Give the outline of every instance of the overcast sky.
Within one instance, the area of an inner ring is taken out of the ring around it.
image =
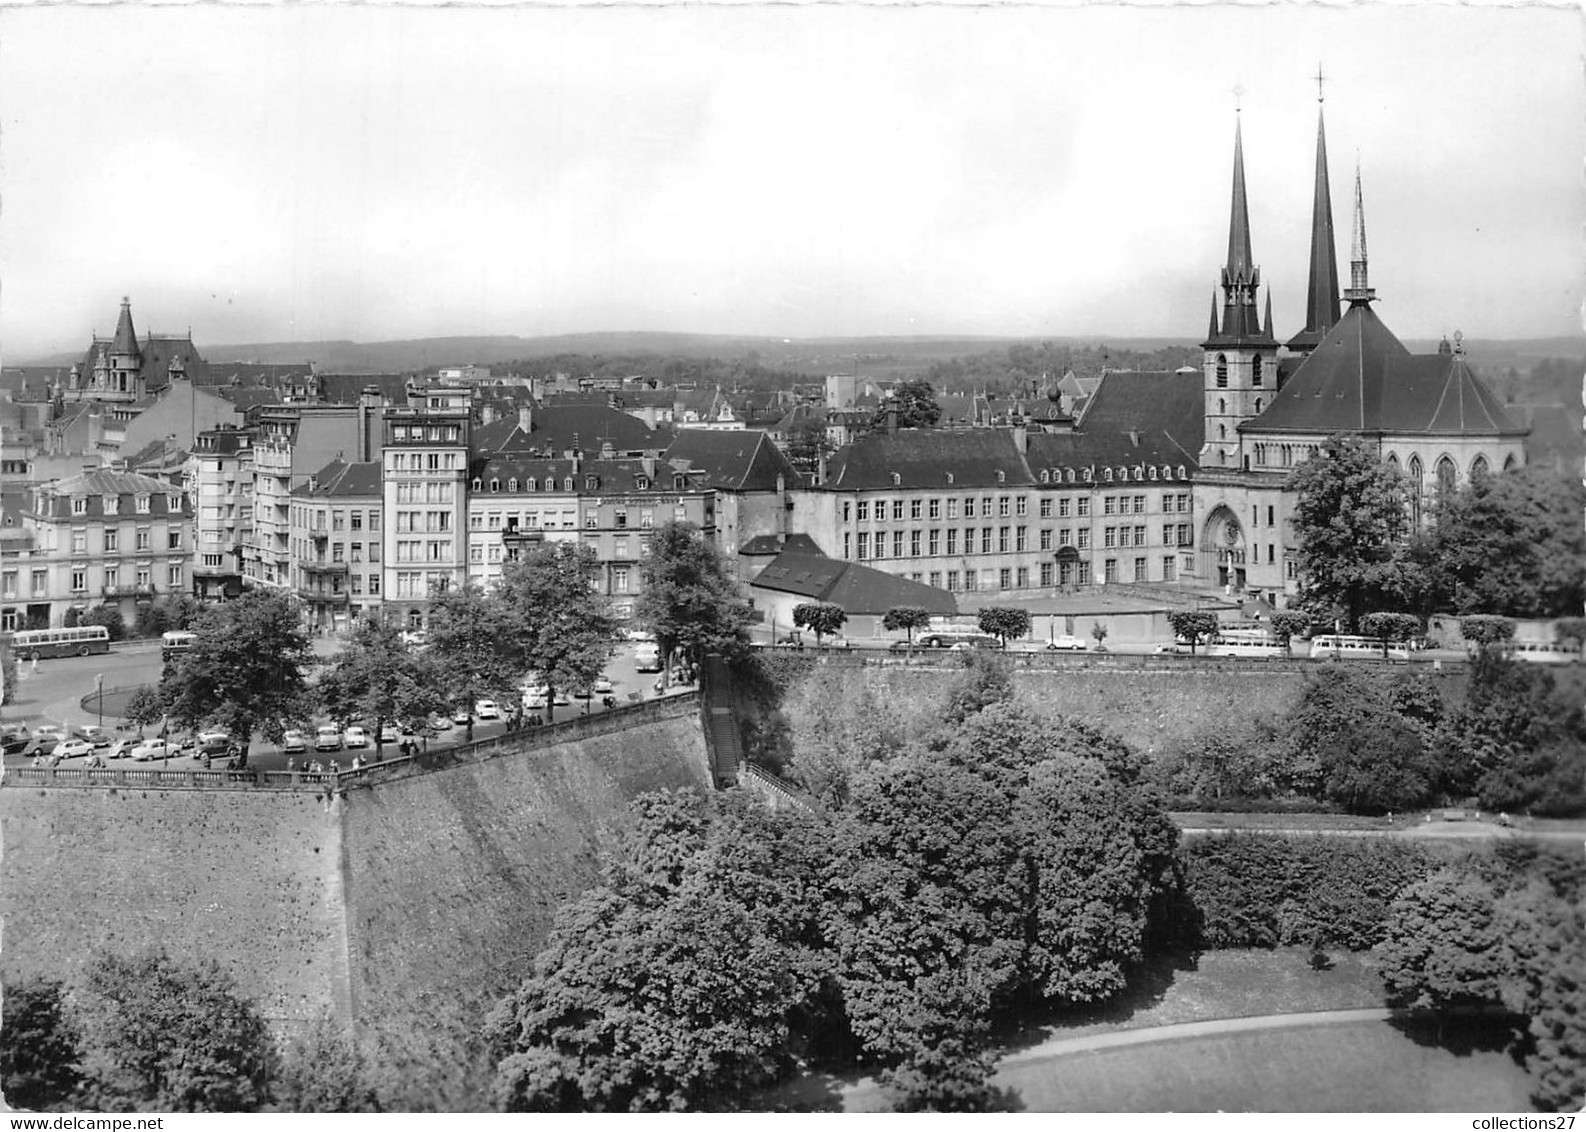
[[[925,334],[1201,336],[1226,245],[1236,85],[1240,95],[1255,256],[1272,291],[1280,339],[1302,325],[1320,63],[1323,67],[1338,255],[1346,281],[1353,167],[1360,156],[1377,309],[1401,337],[1557,335],[1580,331],[1586,101],[1578,10],[1535,8],[1157,8],[811,7],[513,8],[140,7],[0,9],[0,346],[7,364],[84,345],[112,329],[120,296],[130,294],[139,331],[192,332],[198,344],[645,329],[786,336]]]

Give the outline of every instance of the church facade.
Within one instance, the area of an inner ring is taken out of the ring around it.
[[[1297,540],[1292,523],[1295,494],[1285,488],[1290,475],[1327,437],[1340,434],[1361,438],[1408,480],[1414,521],[1421,522],[1437,492],[1453,489],[1480,472],[1505,470],[1524,464],[1526,429],[1516,423],[1469,363],[1457,334],[1434,354],[1413,355],[1373,311],[1376,292],[1369,284],[1363,196],[1356,172],[1349,287],[1340,294],[1334,246],[1324,121],[1319,113],[1306,326],[1282,345],[1275,338],[1268,292],[1263,319],[1259,305],[1260,273],[1251,251],[1241,129],[1236,126],[1229,248],[1203,349],[1205,429],[1194,490],[1194,510],[1198,520],[1196,574],[1232,594],[1258,595],[1279,604],[1298,589]]]

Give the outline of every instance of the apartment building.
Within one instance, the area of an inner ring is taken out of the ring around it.
[[[409,406],[386,409],[383,417],[382,490],[384,516],[381,596],[411,627],[423,626],[430,594],[466,583],[468,574],[466,517],[472,392],[465,388],[438,387],[409,393]]]
[[[382,601],[383,499],[380,462],[331,462],[292,492],[290,546],[292,587],[302,606],[305,620],[313,629],[338,632],[347,630],[356,619],[379,609]]]
[[[187,465],[187,482],[191,487],[194,527],[192,572],[194,596],[202,600],[224,600],[241,594],[243,550],[252,530],[254,501],[253,436],[246,430],[227,428],[199,432]]]
[[[28,489],[20,518],[28,542],[0,560],[0,629],[16,629],[30,623],[64,626],[69,611],[80,613],[100,604],[116,607],[130,624],[136,618],[138,605],[189,591],[192,514],[187,500],[180,488],[148,476],[97,469]]]

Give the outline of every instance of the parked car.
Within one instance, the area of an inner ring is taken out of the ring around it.
[[[522,695],[522,704],[525,710],[542,710],[547,708],[549,689],[543,686],[532,686],[524,688]]]
[[[97,724],[90,724],[76,729],[75,734],[87,740],[94,749],[102,751],[109,748],[116,738],[109,729]]]
[[[402,735],[402,729],[394,722],[387,721],[379,730],[379,740],[382,744],[387,743],[397,743],[401,741]]]
[[[453,725],[450,717],[442,713],[433,713],[428,717],[427,724],[430,731],[442,731],[451,729]]]
[[[1153,655],[1187,655],[1192,651],[1188,644],[1183,645],[1176,643],[1171,644],[1161,644],[1156,646],[1153,650]]]
[[[466,727],[469,723],[472,717],[467,709],[463,707],[458,707],[452,712],[451,717],[453,724],[460,727]]]
[[[135,738],[122,738],[114,741],[104,753],[105,759],[121,759],[129,757],[133,751],[142,741]]]
[[[608,695],[613,693],[614,689],[613,682],[605,676],[601,676],[594,681],[593,688],[593,692],[598,695]]]
[[[25,726],[18,724],[7,727],[5,731],[0,734],[0,749],[7,755],[22,752],[30,744],[32,737]]]
[[[165,740],[155,738],[143,741],[132,749],[129,757],[134,761],[150,761],[173,757],[179,753],[179,749]]]
[[[62,739],[52,753],[61,758],[69,758],[82,757],[91,754],[94,748],[89,740],[76,736]]]
[[[344,746],[349,749],[365,748],[369,746],[369,738],[365,729],[358,725],[349,725],[345,730],[342,737]]]
[[[62,741],[62,737],[58,735],[42,734],[44,735],[35,734],[21,752],[24,757],[50,756]]]
[[[423,630],[408,630],[401,633],[401,639],[405,644],[415,647],[424,647],[427,643],[427,633]]]
[[[500,711],[495,701],[488,699],[481,699],[476,701],[474,708],[474,713],[480,720],[500,718]]]
[[[1070,634],[1065,634],[1052,638],[1045,647],[1049,651],[1087,651],[1088,645],[1084,639]]]
[[[298,729],[289,729],[284,733],[281,745],[281,750],[286,753],[299,753],[306,752],[308,748],[308,742],[307,737],[303,731]]]
[[[332,751],[339,750],[342,745],[342,739],[340,731],[333,725],[322,725],[316,729],[315,746],[315,751]]]
[[[213,756],[226,754],[231,746],[231,738],[228,732],[217,730],[201,732],[198,736],[196,748],[199,753]]]

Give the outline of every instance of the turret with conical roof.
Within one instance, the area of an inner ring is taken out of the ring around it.
[[[1354,197],[1354,214],[1351,261],[1351,283],[1344,296],[1352,307],[1369,304],[1375,300],[1375,291],[1369,286],[1367,267],[1367,250],[1360,168],[1357,160]]]
[[[1199,458],[1203,466],[1238,466],[1240,462],[1238,425],[1260,412],[1276,383],[1278,342],[1273,336],[1269,294],[1265,325],[1258,304],[1260,273],[1253,259],[1242,143],[1242,123],[1236,123],[1232,195],[1227,261],[1221,271],[1222,313],[1219,325],[1215,295],[1209,335],[1203,344],[1205,383],[1205,442]]]
[[[1287,342],[1288,348],[1296,353],[1309,354],[1339,319],[1340,300],[1326,148],[1325,125],[1321,108],[1320,77],[1319,78],[1319,108],[1306,324],[1304,328]]]

